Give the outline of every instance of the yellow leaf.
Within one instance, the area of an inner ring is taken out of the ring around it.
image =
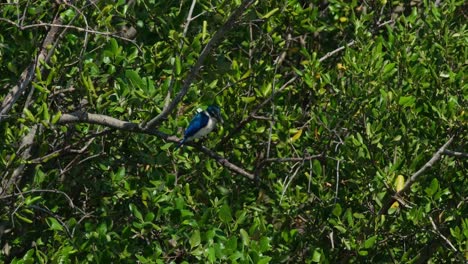
[[[291,138],[290,140],[293,142],[294,142],[299,139],[302,134],[302,129],[299,129],[296,134],[292,137]]]
[[[403,189],[405,183],[405,179],[403,175],[398,175],[395,181],[395,187],[397,192]]]
[[[405,183],[405,179],[403,175],[398,175],[395,181],[395,187],[397,192],[403,189]],[[391,208],[397,208],[399,207],[399,203],[398,202],[394,202],[391,206]]]

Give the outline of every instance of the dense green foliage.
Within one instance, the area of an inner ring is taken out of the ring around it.
[[[239,1],[164,1],[154,0],[88,1],[10,0],[0,3],[0,99],[3,103],[0,119],[0,169],[2,184],[0,191],[0,263],[116,263],[221,262],[226,263],[337,262],[447,263],[468,261],[468,120],[468,87],[466,83],[468,44],[466,4],[464,0],[426,1],[258,1],[247,7],[231,27],[225,27],[230,15],[243,3]],[[176,136],[180,137],[197,108],[220,104],[226,123],[200,143],[175,151]],[[166,108],[187,83],[189,89],[170,114],[152,128],[143,126]],[[397,175],[402,175],[406,181],[419,170],[423,171],[393,205]],[[72,113],[101,114],[100,119],[67,120]],[[204,62],[198,59],[208,43],[213,44]],[[226,29],[218,42],[210,40],[220,28]],[[12,103],[7,103],[14,90],[23,89]],[[194,68],[200,69],[191,81],[188,75]]]

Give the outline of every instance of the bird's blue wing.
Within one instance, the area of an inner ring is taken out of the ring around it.
[[[208,123],[209,119],[209,117],[205,114],[202,112],[200,113],[198,113],[191,121],[188,127],[185,131],[184,136],[184,138],[188,138],[193,136],[194,135],[202,128]]]

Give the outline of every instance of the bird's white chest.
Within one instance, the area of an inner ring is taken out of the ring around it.
[[[216,121],[213,120],[213,118],[209,118],[207,125],[199,130],[199,131],[192,136],[191,139],[195,139],[203,137],[210,133],[216,126]]]

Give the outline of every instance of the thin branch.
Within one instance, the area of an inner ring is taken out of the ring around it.
[[[225,158],[213,151],[203,146],[200,146],[192,145],[196,148],[217,161],[218,163],[227,168],[241,175],[246,177],[251,180],[254,180],[255,178],[254,174],[253,174],[238,166],[230,162]]]
[[[289,180],[286,184],[286,185],[283,189],[280,198],[280,204],[282,200],[284,196],[284,195],[288,188],[291,183],[296,176],[299,171],[303,166],[303,163],[300,164],[302,165],[299,165],[289,179]],[[286,181],[289,176],[287,176],[285,180]],[[293,165],[291,169],[295,166],[296,165]]]
[[[178,50],[176,53],[176,59],[181,57],[180,52],[182,50],[184,42],[190,23],[192,20],[192,16],[194,8],[196,4],[196,0],[192,0],[192,3],[190,8],[186,19],[184,24],[185,24],[183,32],[182,37],[179,42],[179,45]],[[164,101],[163,111],[164,111],[168,108],[170,104],[174,86],[176,82],[175,80],[176,78],[175,74],[176,72],[176,65],[178,65],[174,62],[173,64],[171,76],[169,80],[169,84],[167,93],[165,98]]]
[[[174,110],[177,105],[187,93],[191,85],[196,78],[203,65],[205,60],[208,56],[212,50],[218,43],[227,33],[227,32],[233,28],[237,21],[242,15],[249,6],[255,2],[254,0],[244,0],[241,4],[231,15],[228,19],[218,31],[214,34],[212,38],[207,44],[202,51],[197,61],[190,71],[187,76],[184,80],[181,90],[176,95],[173,100],[166,109],[165,109],[158,115],[147,123],[145,126],[146,129],[153,128],[157,126]]]
[[[192,0],[192,3],[190,8],[189,11],[185,24],[183,32],[183,37],[185,37],[188,31],[188,28],[190,23],[193,19],[192,18],[193,11],[197,0]],[[183,40],[180,41],[183,42]]]
[[[337,161],[336,170],[336,178],[335,195],[335,203],[337,203],[338,199],[339,182],[340,178],[340,174],[339,172],[341,160],[339,160]]]
[[[21,30],[38,27],[53,27],[60,28],[73,29],[79,32],[91,33],[94,34],[99,35],[108,36],[124,40],[133,44],[137,47],[140,52],[142,52],[141,48],[138,45],[135,40],[120,36],[118,33],[100,31],[88,29],[71,25],[66,25],[54,23],[40,23],[32,24],[24,26],[18,24],[13,21],[4,18],[0,18],[0,21],[3,21],[11,24],[17,27]]]
[[[456,157],[461,157],[468,158],[468,153],[461,152],[449,150],[447,149],[445,150],[444,150],[442,154],[444,155]]]
[[[248,117],[241,121],[239,123],[234,129],[230,131],[228,135],[223,138],[220,144],[220,145],[224,145],[233,135],[237,133],[249,122],[255,117],[257,116],[257,112],[259,111],[267,104],[273,99],[273,95],[272,95],[266,99],[261,103],[251,112],[250,113]],[[281,86],[276,92],[276,94],[282,91],[298,78],[297,74]]]
[[[355,40],[352,40],[345,45],[338,48],[332,51],[327,53],[319,59],[319,62],[323,62],[324,61],[330,57],[331,57],[335,54],[345,49],[345,48],[353,46],[355,44]]]
[[[25,194],[32,193],[55,193],[60,194],[64,196],[68,202],[71,208],[74,209],[78,210],[80,213],[85,214],[85,212],[79,208],[75,206],[71,198],[64,192],[59,190],[51,189],[32,189],[34,190],[23,191],[25,192],[20,192],[2,196],[0,196],[0,199],[6,199],[18,196],[24,196]]]
[[[322,154],[318,154],[316,155],[306,156],[302,157],[286,158],[269,158],[264,160],[259,164],[266,163],[276,163],[289,162],[308,161],[310,160],[323,158],[326,157]]]
[[[451,247],[454,252],[458,253],[458,251],[450,241],[447,237],[446,237],[440,232],[431,216],[429,216],[429,219],[436,234],[437,234]]]
[[[443,153],[449,145],[453,142],[454,136],[452,136],[442,147],[438,149],[438,150],[427,163],[411,176],[405,184],[403,188],[390,197],[380,210],[379,214],[385,214],[393,203],[397,200],[396,197],[399,197],[409,190],[413,183],[415,183],[420,176],[429,168],[433,166],[436,162],[440,160],[443,154]]]
[[[348,47],[350,47],[356,44],[356,42],[354,39],[346,44],[334,50],[327,53],[319,59],[319,62],[323,62],[337,53],[343,50]],[[377,28],[380,28],[386,25],[394,22],[394,20],[389,20],[377,25]]]
[[[41,211],[51,216],[57,220],[61,225],[64,229],[65,233],[69,236],[68,237],[72,239],[73,237],[68,227],[60,218],[60,217],[53,212],[49,209],[34,205],[29,205],[28,207]]]

